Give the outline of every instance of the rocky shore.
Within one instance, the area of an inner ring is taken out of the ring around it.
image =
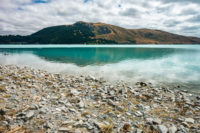
[[[50,133],[62,132],[73,133],[85,133],[89,132],[94,133],[143,133],[200,133],[200,94],[193,94],[187,91],[181,90],[176,88],[156,87],[149,83],[138,82],[135,86],[131,86],[125,82],[110,83],[101,78],[97,78],[90,76],[75,76],[69,75],[51,74],[47,72],[26,67],[22,68],[15,66],[0,66],[0,132],[4,133],[25,133],[34,132],[41,133],[45,132]]]

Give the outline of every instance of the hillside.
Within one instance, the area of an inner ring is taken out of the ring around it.
[[[182,36],[180,35],[173,34],[166,32],[157,30],[143,29],[127,29],[112,25],[101,23],[94,23],[78,22],[72,25],[66,25],[56,26],[45,28],[31,35],[25,36],[11,36],[13,35],[5,36],[0,36],[0,44],[200,44],[200,38]]]

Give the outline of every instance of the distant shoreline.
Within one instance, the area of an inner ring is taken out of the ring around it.
[[[83,46],[87,45],[85,46],[90,45],[101,45],[99,46],[104,45],[102,46],[107,45],[112,45],[116,46],[123,45],[132,45],[130,46],[137,45],[200,45],[200,44],[0,44],[0,46],[3,45],[83,45]]]
[[[191,50],[191,46],[194,46],[193,50],[194,49],[198,48],[195,46],[200,46],[200,44],[191,44],[193,45],[187,44],[173,44],[175,45],[169,44],[161,44],[157,45],[149,44],[136,44],[132,45],[128,44],[118,45],[120,44],[114,45],[98,45],[92,44],[94,45],[88,44],[89,45],[77,44],[47,44],[49,45],[43,44],[37,44],[39,45],[31,44],[4,44],[6,45],[0,44],[0,49],[7,48],[102,48],[100,47],[105,48],[130,48],[128,47],[133,48],[190,48]]]
[[[196,37],[185,36],[174,34],[167,32],[159,30],[145,29],[128,29],[113,25],[101,23],[91,23],[80,21],[70,25],[61,25],[49,27],[40,30],[30,35],[25,36],[15,35],[10,35],[0,36],[0,43],[3,44],[39,44],[111,44],[109,45],[116,44],[171,44],[200,44],[200,38]]]

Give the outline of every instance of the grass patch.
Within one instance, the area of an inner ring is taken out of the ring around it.
[[[6,92],[5,86],[0,86],[0,92]]]
[[[100,133],[112,133],[113,131],[113,129],[114,125],[112,124],[105,124],[106,125],[102,125],[100,128]]]

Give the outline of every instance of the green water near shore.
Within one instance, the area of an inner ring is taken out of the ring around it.
[[[0,64],[6,65],[9,64],[24,66],[29,66],[35,68],[43,69],[51,72],[73,74],[88,74],[101,77],[104,77],[110,80],[125,80],[131,82],[141,81],[145,81],[166,84],[180,84],[185,87],[189,89],[199,90],[200,72],[200,45],[122,45],[118,46],[110,45],[109,46],[103,45],[99,46],[95,45],[0,45]]]

